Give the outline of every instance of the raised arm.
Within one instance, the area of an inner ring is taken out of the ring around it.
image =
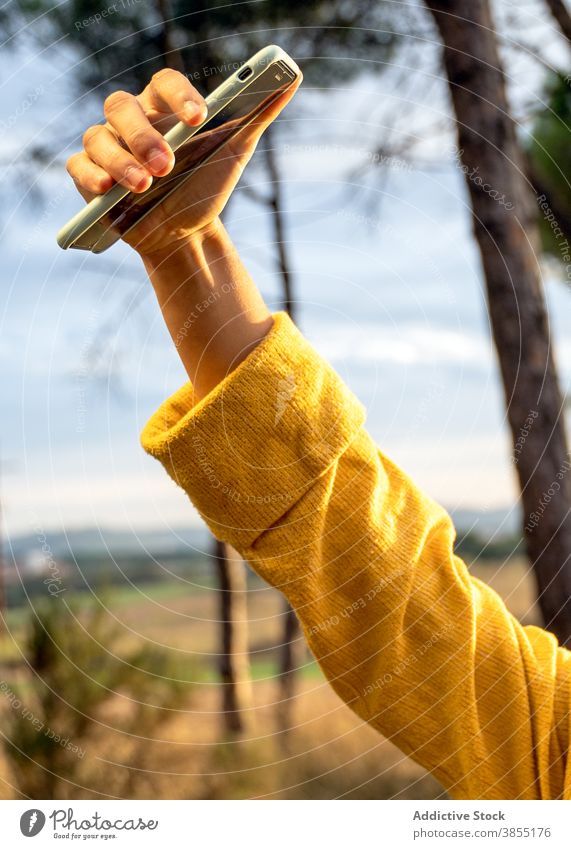
[[[521,627],[491,588],[470,576],[463,562],[453,554],[454,528],[446,512],[427,497],[376,447],[363,426],[363,409],[331,368],[309,347],[285,314],[278,314],[268,335],[233,372],[199,403],[195,403],[190,383],[168,400],[149,421],[142,435],[143,447],[162,462],[171,476],[186,491],[215,534],[238,549],[258,573],[287,596],[302,623],[306,639],[332,686],[355,712],[437,776],[453,797],[473,799],[550,799],[568,796],[569,697],[570,652],[558,647],[554,636],[534,626]]]
[[[364,410],[333,370],[311,348],[283,313],[270,317],[217,218],[218,210],[209,220],[166,235],[164,243],[136,243],[148,269],[164,315],[190,380],[155,413],[143,432],[142,443],[186,492],[217,536],[233,544],[265,579],[286,594],[300,618],[308,643],[335,690],[354,711],[436,775],[455,798],[570,798],[568,775],[570,652],[557,646],[555,637],[536,627],[521,627],[490,588],[473,578],[453,552],[454,529],[445,511],[423,494],[374,444],[364,428]]]

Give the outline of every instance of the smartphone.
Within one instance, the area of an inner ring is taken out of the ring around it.
[[[168,175],[154,178],[152,185],[143,193],[134,193],[118,184],[91,201],[58,232],[57,241],[62,249],[73,248],[101,253],[126,234],[170,194],[187,181],[218,151],[234,136],[253,120],[300,77],[300,69],[287,53],[277,46],[271,45],[259,51],[206,98],[207,115],[204,121],[196,127],[190,127],[181,122],[172,127],[164,136],[175,153],[175,166]]]

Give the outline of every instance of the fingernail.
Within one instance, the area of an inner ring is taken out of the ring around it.
[[[196,102],[188,100],[184,103],[183,112],[185,119],[197,123],[205,119],[207,112],[207,108],[205,104],[197,104]]]
[[[133,190],[140,191],[149,186],[152,181],[152,177],[146,172],[133,166],[131,166],[126,169],[125,178]]]
[[[159,172],[164,171],[167,166],[171,164],[171,160],[172,158],[170,154],[161,148],[152,148],[147,157],[147,162],[153,171]]]

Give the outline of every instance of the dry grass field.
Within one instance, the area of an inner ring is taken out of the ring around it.
[[[216,596],[210,589],[191,587],[182,592],[179,584],[164,583],[133,590],[113,591],[106,600],[110,625],[118,621],[120,637],[116,650],[121,654],[144,641],[161,647],[175,657],[188,684],[183,707],[164,713],[150,740],[121,731],[121,719],[131,708],[128,700],[119,696],[111,702],[85,745],[85,757],[70,762],[70,770],[59,785],[58,794],[68,798],[126,797],[131,798],[279,798],[283,799],[328,798],[436,798],[443,793],[437,782],[383,738],[361,722],[336,696],[309,655],[299,678],[293,730],[284,738],[276,726],[275,644],[279,637],[282,608],[278,594],[260,586],[248,592],[253,675],[253,705],[248,716],[248,731],[238,740],[224,740],[220,712],[220,688],[216,683]],[[525,623],[538,623],[533,583],[524,561],[515,559],[508,564],[490,563],[473,567],[472,572],[492,585],[503,597],[511,610]],[[2,681],[15,682],[26,679],[21,650],[24,612],[16,609],[9,618],[10,634],[2,639]],[[9,760],[4,753],[0,762],[0,794],[6,799],[20,796]],[[11,706],[0,698],[0,720],[3,729]]]

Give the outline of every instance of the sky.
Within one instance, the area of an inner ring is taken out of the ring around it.
[[[292,260],[300,328],[368,407],[368,428],[382,449],[449,510],[511,510],[517,498],[501,389],[487,315],[479,258],[472,238],[465,186],[451,154],[453,139],[445,130],[449,116],[444,84],[432,76],[434,66],[428,49],[425,67],[405,90],[392,88],[390,75],[377,79],[365,74],[346,90],[325,95],[303,87],[278,127],[276,151],[284,179],[288,247]],[[15,159],[3,172],[4,198],[1,226],[0,360],[2,364],[1,496],[4,526],[7,536],[96,526],[132,530],[172,530],[201,522],[183,493],[139,446],[139,432],[156,407],[186,379],[162,322],[141,265],[125,245],[117,245],[101,257],[58,249],[54,233],[82,204],[60,163],[40,176],[44,202],[28,195],[22,169],[26,169],[26,144],[62,138],[60,162],[78,146],[77,132],[99,118],[97,101],[83,106],[79,124],[70,79],[74,58],[62,44],[39,57],[28,49],[0,57],[1,88],[2,156]],[[271,305],[279,309],[279,279],[275,267],[271,228],[266,213],[238,191],[226,224],[247,265]],[[571,375],[571,290],[553,269],[546,269],[544,284],[562,386],[568,392]],[[396,105],[400,113],[393,141],[416,137],[414,167],[397,157],[385,164],[374,189],[364,193],[362,176],[346,180],[351,169],[370,160],[383,122]],[[508,66],[518,82],[512,93],[516,111],[538,93],[541,77],[536,65],[518,54]],[[104,338],[102,358],[93,374],[87,356],[94,342]],[[244,178],[264,191],[264,170],[254,165]],[[554,63],[563,55],[549,26]],[[524,16],[535,4],[526,3],[519,11]],[[503,3],[502,16],[516,7]]]

